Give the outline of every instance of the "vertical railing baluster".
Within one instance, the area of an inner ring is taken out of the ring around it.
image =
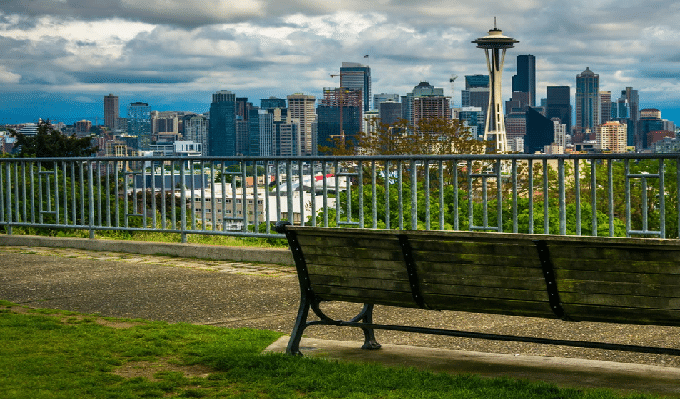
[[[425,202],[424,200],[425,210],[425,230],[431,230],[430,211],[430,187],[429,164],[429,160],[423,160],[424,166],[425,181],[424,184],[424,196]]]
[[[391,229],[390,200],[390,193],[391,189],[390,188],[391,180],[390,171],[391,165],[389,160],[386,160],[384,168],[385,188],[385,219],[386,229]]]
[[[608,181],[608,204],[609,210],[608,208],[609,224],[609,236],[612,237],[614,236],[614,204],[613,181],[613,160],[609,158],[607,167]]]
[[[528,211],[529,217],[529,223],[528,234],[534,234],[534,176],[534,172],[533,159],[529,158],[528,161],[528,189],[529,207]]]
[[[625,214],[626,220],[626,236],[629,237],[631,236],[630,232],[632,228],[631,219],[631,200],[630,177],[630,169],[629,160],[625,158],[624,163],[625,185],[625,202],[626,216]]]
[[[444,203],[444,190],[443,161],[439,159],[438,166],[438,170],[439,180],[438,178],[439,188],[439,230],[444,230],[444,212],[445,208]],[[454,198],[457,198],[457,193],[454,193]],[[454,168],[456,167],[456,163],[454,162]]]
[[[410,175],[411,207],[410,205],[411,210],[410,227],[413,231],[418,229],[417,208],[417,171],[416,162],[413,158],[408,162],[410,162]]]
[[[581,205],[580,182],[580,158],[574,158],[574,200],[576,209],[575,210],[575,234],[580,237],[581,233]]]
[[[286,164],[286,179],[287,191],[286,189],[287,197],[287,203],[288,221],[293,224],[295,224],[294,218],[293,207],[293,201],[292,170],[292,161],[288,160]],[[338,198],[336,196],[336,203]],[[337,180],[337,173],[336,178]]]
[[[94,162],[88,162],[88,190],[89,212],[89,238],[94,240],[95,236],[95,214],[94,191],[94,175],[93,166]]]
[[[660,232],[660,238],[666,238],[665,213],[665,166],[664,159],[660,157],[659,162],[659,208],[660,216],[659,214]]]
[[[371,187],[372,193],[372,204],[371,206],[372,210],[372,228],[377,230],[377,173],[376,162],[374,159],[371,164],[371,175],[372,189]]]
[[[186,173],[185,169],[186,165],[186,161],[180,161],[180,201],[181,209],[180,213],[181,235],[181,243],[187,243],[187,209],[186,186]],[[193,203],[191,203],[191,214],[194,214],[193,207]],[[193,198],[193,192],[192,195]]]
[[[544,234],[550,234],[549,205],[549,177],[548,164],[547,159],[543,159],[543,215],[544,227],[543,225]]]
[[[558,183],[559,187],[558,191],[559,199],[559,235],[566,235],[566,204],[565,181],[565,167],[563,158],[558,158]]]
[[[597,192],[596,167],[596,160],[591,158],[591,221],[591,236],[598,236],[597,206],[596,197],[597,195],[596,190]]]
[[[398,219],[399,225],[399,230],[404,230],[404,220],[403,197],[403,165],[401,160],[397,160],[397,173],[398,195],[398,205],[399,221]]]
[[[474,224],[473,205],[473,188],[472,173],[473,175],[472,166],[472,161],[471,159],[467,161],[467,171],[468,193],[468,230],[472,232]],[[457,198],[457,193],[455,193],[455,198]]]
[[[518,219],[517,221],[518,215],[518,190],[517,183],[518,185],[517,170],[517,160],[513,158],[512,163],[512,201],[513,223],[513,233],[518,233]]]
[[[359,228],[365,228],[364,221],[364,203],[363,180],[363,162],[359,161],[357,166],[358,192],[358,202],[359,216],[358,214],[359,222]]]
[[[497,214],[497,224],[498,232],[503,232],[503,210],[502,206],[503,202],[502,187],[502,175],[503,169],[501,160],[497,160],[496,167],[496,179],[497,193],[496,197],[497,209],[496,216]]]

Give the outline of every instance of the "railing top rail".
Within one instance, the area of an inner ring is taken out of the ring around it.
[[[286,157],[280,156],[258,157],[243,156],[223,157],[179,157],[157,156],[149,157],[141,156],[119,157],[71,157],[49,158],[0,158],[0,162],[15,162],[19,161],[30,162],[59,162],[63,161],[80,162],[115,161],[147,162],[154,161],[189,161],[232,162],[293,161],[299,162],[342,161],[371,161],[428,160],[432,161],[473,160],[540,160],[549,159],[562,160],[579,159],[611,159],[615,160],[626,159],[640,160],[645,159],[680,159],[680,153],[664,154],[636,153],[619,153],[615,154],[460,154],[438,155],[422,155],[418,154],[408,155],[372,155],[350,156],[306,156]]]

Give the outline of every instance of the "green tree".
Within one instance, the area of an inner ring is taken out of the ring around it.
[[[27,136],[21,133],[15,132],[10,133],[16,138],[15,149],[18,149],[18,157],[25,157],[54,158],[61,157],[80,157],[89,156],[97,152],[98,148],[92,145],[90,137],[79,138],[74,135],[67,136],[54,129],[49,121],[40,123],[36,136]]]

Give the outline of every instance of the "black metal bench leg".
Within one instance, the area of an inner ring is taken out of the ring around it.
[[[306,293],[301,296],[301,300],[299,309],[295,324],[286,350],[286,354],[302,356],[302,355],[299,349],[299,345],[304,331],[307,325],[307,319],[311,303],[309,297]]]
[[[366,328],[362,327],[365,339],[362,349],[372,350],[381,348],[381,345],[376,341],[373,328]],[[374,304],[365,304],[364,315],[362,321],[365,323],[372,324],[372,315]]]

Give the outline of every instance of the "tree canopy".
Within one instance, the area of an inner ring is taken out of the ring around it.
[[[15,149],[19,157],[38,157],[42,158],[55,157],[80,157],[89,156],[97,152],[97,147],[92,145],[90,137],[79,138],[74,135],[66,136],[57,130],[48,121],[40,123],[36,136],[29,136],[16,132],[10,132],[16,138]]]
[[[382,122],[378,118],[370,120],[371,126],[370,133],[360,132],[351,140],[344,140],[336,138],[330,146],[320,148],[321,152],[338,155],[428,155],[465,154],[474,154],[495,153],[495,146],[493,142],[480,140],[473,136],[469,129],[458,120],[435,118],[421,119],[414,128],[407,120],[402,119],[390,125]]]

